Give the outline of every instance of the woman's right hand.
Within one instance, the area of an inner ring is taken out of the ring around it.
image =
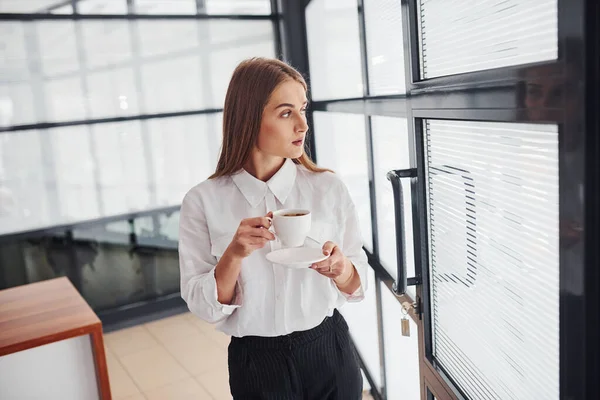
[[[232,256],[236,258],[246,258],[256,250],[264,247],[266,243],[275,239],[274,234],[269,231],[271,224],[272,212],[269,213],[263,217],[250,218],[242,220],[234,236],[232,241],[228,247],[227,251]]]

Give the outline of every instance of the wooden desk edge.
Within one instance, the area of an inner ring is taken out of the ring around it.
[[[92,349],[96,374],[96,378],[99,392],[99,398],[103,400],[111,400],[111,393],[103,337],[102,323],[99,319],[97,322],[68,330],[24,341],[0,348],[0,357],[52,343],[85,335],[90,335]]]
[[[33,338],[20,342],[5,346],[0,349],[0,356],[3,356],[37,347],[56,342],[92,333],[97,330],[102,331],[102,326],[100,321],[91,324],[55,333]]]

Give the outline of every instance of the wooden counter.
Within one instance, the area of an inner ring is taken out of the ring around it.
[[[100,320],[67,278],[59,278],[7,289],[0,292],[0,357],[68,339],[89,335],[91,342],[99,399],[111,399],[110,389],[103,340],[102,325]]]

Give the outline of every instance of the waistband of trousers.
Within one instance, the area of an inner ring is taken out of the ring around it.
[[[308,343],[333,330],[341,328],[348,329],[348,324],[336,308],[331,317],[327,317],[317,326],[311,329],[304,331],[298,331],[286,335],[273,337],[249,336],[245,336],[240,338],[236,337],[232,337],[231,342],[232,345],[242,345],[249,348],[266,349],[283,349],[301,345]]]

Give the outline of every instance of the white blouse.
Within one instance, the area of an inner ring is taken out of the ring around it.
[[[356,210],[345,185],[334,173],[314,173],[288,159],[277,173],[267,182],[260,181],[244,170],[233,175],[204,181],[190,190],[183,199],[180,215],[179,250],[181,281],[181,295],[193,314],[210,323],[218,323],[217,328],[228,335],[239,337],[252,335],[271,337],[314,328],[346,302],[363,300],[367,284],[367,258],[363,249]],[[242,219],[261,216],[283,208],[298,208],[311,210],[313,226],[304,246],[321,247],[327,240],[336,243],[357,269],[362,286],[351,296],[341,292],[332,280],[311,269],[294,269],[267,261],[266,254],[280,247],[278,242],[272,241],[243,260],[232,305],[218,303],[215,275],[215,266],[230,243]]]

